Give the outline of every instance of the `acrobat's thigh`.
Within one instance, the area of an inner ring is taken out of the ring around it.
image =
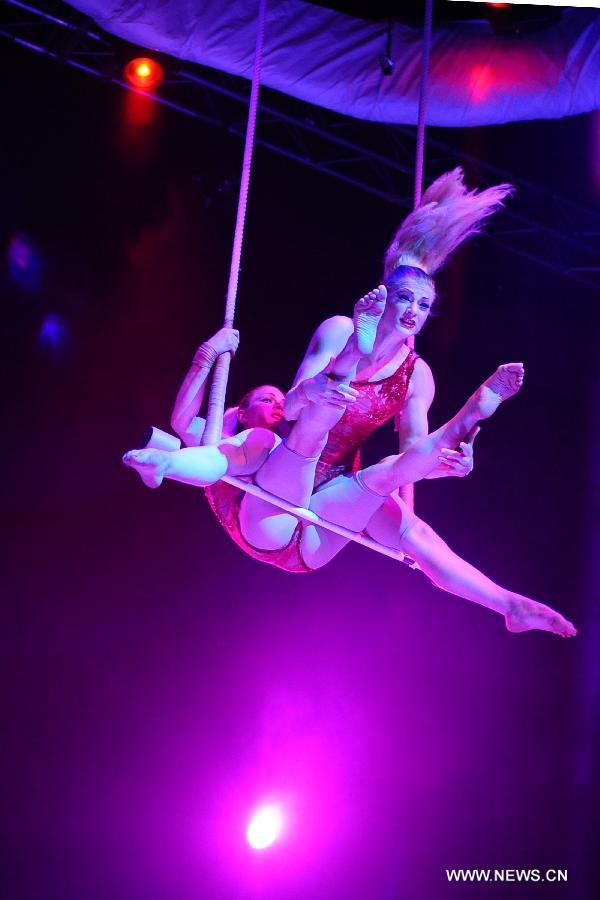
[[[311,497],[309,508],[327,521],[334,522],[347,528],[352,531],[361,531],[368,522],[374,511],[381,503],[381,498],[377,497],[370,491],[366,491],[351,474],[342,474],[318,488]],[[348,539],[321,527],[312,525],[305,525],[303,529],[302,542],[302,553],[305,563],[311,568],[316,569],[325,565],[349,543]]]
[[[414,513],[396,493],[385,500],[382,506],[373,514],[363,531],[379,543],[394,549],[403,549],[404,536],[418,520]],[[334,533],[313,525],[305,525],[303,530],[302,545],[302,556],[308,567],[316,569],[322,567],[335,557],[349,541]],[[352,508],[360,498],[355,484],[347,479],[343,483],[340,479],[343,489],[348,495],[349,504]],[[320,491],[313,496],[310,508],[317,512],[330,511],[323,502],[326,493],[319,499]],[[354,524],[355,530],[360,530],[359,514],[356,523],[348,522],[349,527]]]
[[[253,546],[263,550],[274,550],[283,548],[289,543],[298,523],[297,518],[259,498],[246,494],[240,507],[240,525],[244,538]],[[302,527],[301,552],[304,563],[311,569],[318,569],[331,560],[348,543],[347,539],[320,527],[305,523]],[[331,481],[310,497],[309,508],[320,514],[324,510],[328,513],[338,512],[338,504],[343,514],[358,499],[351,483],[352,479],[339,478],[337,487]],[[311,465],[312,461],[287,450],[287,479],[295,485],[304,481],[304,467]],[[262,486],[262,469],[255,480]],[[285,445],[281,445],[276,452],[280,454],[286,451]],[[289,485],[282,488],[281,493],[290,493]],[[335,511],[329,500],[335,497]],[[335,515],[325,515],[330,520],[335,520]],[[326,493],[327,502],[323,499]]]
[[[298,506],[305,506],[312,490],[316,459],[309,459],[289,450],[284,442],[277,438],[277,443],[270,452],[263,456],[260,447],[254,446],[251,458],[252,463],[259,461],[260,465],[248,470],[245,474],[254,474],[255,483],[269,492]],[[239,521],[242,534],[246,541],[257,549],[269,551],[282,549],[290,542],[298,523],[297,518],[265,500],[248,493],[246,493],[241,503]]]
[[[305,523],[302,530],[301,551],[303,560],[308,567],[315,570],[321,568],[329,562],[349,543],[348,539],[321,527]]]
[[[404,501],[395,492],[385,500],[382,507],[372,516],[364,530],[369,536],[382,545],[395,549],[402,549],[402,539],[407,530],[413,526],[417,520],[416,515]]]
[[[381,497],[366,489],[357,478],[349,473],[337,476],[317,489],[311,498],[309,508],[325,520],[345,527],[352,531],[362,531],[382,502]],[[305,525],[302,538],[302,553],[305,563],[311,568],[317,569],[329,562],[348,543],[347,539],[319,526]]]

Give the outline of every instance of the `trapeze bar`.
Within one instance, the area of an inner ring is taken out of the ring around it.
[[[414,569],[421,569],[416,562],[401,552],[380,544],[362,533],[354,532],[341,526],[323,519],[311,510],[296,506],[266,491],[253,483],[232,475],[225,475],[221,480],[241,490],[254,495],[289,513],[297,518],[340,535],[345,538],[405,564]],[[174,436],[156,427],[151,427],[149,435],[144,445],[147,448],[152,448],[167,451],[174,451],[180,449],[181,441]]]
[[[301,507],[297,507],[285,500],[269,493],[255,484],[234,476],[226,475],[221,480],[276,506],[282,509],[297,518],[335,533],[345,538],[393,559],[404,563],[413,569],[419,569],[418,564],[413,560],[400,551],[385,546],[375,541],[362,533],[352,531],[334,523],[324,520],[312,511]]]

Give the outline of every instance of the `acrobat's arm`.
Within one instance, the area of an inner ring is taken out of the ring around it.
[[[397,420],[397,427],[400,453],[407,449],[419,439],[428,434],[428,414],[435,392],[435,386],[433,377],[430,367],[419,357],[415,363],[414,369],[409,383],[405,402],[401,413]],[[399,494],[404,501],[410,504],[412,500],[412,489],[410,485],[399,489]]]
[[[292,388],[285,397],[284,416],[289,421],[296,420],[302,408],[312,400],[320,400],[327,402],[327,392],[334,390],[324,374],[332,359],[341,352],[353,331],[352,320],[344,316],[334,316],[322,322],[313,335],[306,353],[294,379]]]
[[[171,416],[171,426],[187,446],[199,444],[206,421],[198,415],[204,399],[208,377],[215,361],[221,353],[229,351],[236,352],[239,342],[239,332],[234,329],[223,328],[199,347],[195,354],[191,365],[179,389]]]
[[[428,433],[428,414],[435,392],[435,387],[431,369],[422,359],[418,359],[412,376],[404,409],[398,423],[400,453],[411,446],[414,442]],[[459,444],[459,449],[447,448],[442,455],[439,465],[426,476],[428,480],[445,477],[464,477],[473,470],[473,441],[479,430],[478,428]]]

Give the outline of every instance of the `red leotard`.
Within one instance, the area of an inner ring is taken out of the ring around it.
[[[403,362],[393,375],[379,381],[350,383],[359,393],[357,400],[349,406],[336,426],[331,430],[329,438],[317,465],[315,481],[315,490],[338,475],[357,471],[360,467],[360,449],[369,435],[388,420],[402,412],[410,379],[417,357],[415,351],[411,349]],[[303,523],[299,522],[289,543],[282,549],[267,551],[252,547],[242,535],[239,523],[239,508],[245,493],[239,489],[221,481],[205,490],[206,497],[217,519],[233,540],[249,555],[258,560],[294,573],[313,572],[304,562],[301,553],[301,540]]]

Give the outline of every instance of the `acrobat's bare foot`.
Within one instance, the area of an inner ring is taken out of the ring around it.
[[[524,377],[524,367],[522,363],[512,363],[499,366],[495,373],[485,381],[473,396],[474,411],[478,419],[484,419],[489,418],[503,401],[515,395],[523,385]]]
[[[353,316],[356,347],[362,356],[367,356],[372,352],[376,336],[378,325],[384,310],[387,297],[387,289],[382,283],[375,290],[371,291],[356,303]]]
[[[155,449],[137,449],[129,451],[123,456],[122,460],[124,464],[133,468],[137,471],[145,485],[152,488],[158,488],[161,484],[168,467],[169,457],[169,453],[167,452]]]
[[[547,606],[525,597],[522,597],[515,601],[510,610],[505,617],[507,630],[517,633],[535,629],[547,631],[566,638],[573,637],[578,633],[574,625],[554,610]]]

